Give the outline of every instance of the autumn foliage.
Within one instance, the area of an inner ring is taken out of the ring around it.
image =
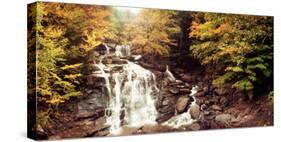
[[[223,66],[217,70],[219,74],[212,80],[212,84],[216,87],[223,87],[225,83],[230,83],[234,89],[246,91],[253,91],[264,84],[272,83],[273,73],[273,17],[263,16],[236,15],[209,13],[184,12],[169,10],[142,9],[137,13],[128,12],[120,14],[119,10],[113,7],[56,3],[37,2],[28,7],[28,75],[28,98],[37,102],[43,108],[38,108],[38,123],[45,126],[50,120],[49,116],[57,110],[61,104],[67,103],[68,101],[81,95],[79,87],[83,82],[83,77],[90,60],[96,60],[89,56],[92,50],[104,43],[112,43],[116,45],[130,45],[133,53],[154,56],[171,56],[171,51],[175,48],[180,48],[180,51],[187,54],[200,62],[202,66]],[[272,84],[270,90],[273,90]]]

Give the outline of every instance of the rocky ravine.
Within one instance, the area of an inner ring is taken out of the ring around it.
[[[175,77],[175,79],[171,78],[165,70],[168,61],[164,60],[156,65],[150,63],[143,59],[136,60],[130,56],[127,60],[133,61],[145,68],[150,70],[156,75],[157,85],[160,91],[157,95],[155,104],[158,114],[156,121],[158,124],[152,125],[146,125],[139,127],[128,127],[124,126],[120,135],[164,132],[175,131],[226,128],[243,127],[252,126],[273,125],[273,103],[264,96],[258,98],[250,102],[246,99],[243,93],[232,90],[214,88],[210,83],[208,75],[206,75],[204,70],[195,70],[187,72],[184,68],[179,67],[171,68],[170,70]],[[68,115],[68,120],[58,118],[58,122],[54,122],[53,128],[45,129],[40,129],[41,135],[46,135],[50,139],[55,139],[75,137],[102,136],[110,135],[109,128],[111,127],[106,124],[106,108],[109,97],[103,94],[105,90],[104,86],[105,82],[104,78],[90,75],[85,78],[87,78],[86,82],[88,87],[80,89],[83,93],[81,98],[70,105],[66,105],[64,110],[60,115],[64,118]],[[170,119],[176,115],[182,114],[188,111],[188,109],[192,119],[196,120],[194,123],[176,128],[160,124]],[[111,56],[103,60],[103,64],[124,64],[125,62],[114,56]],[[197,91],[192,98],[190,95],[193,86],[197,86]],[[100,70],[95,66],[90,66],[89,71],[95,71]],[[122,68],[117,66],[111,71],[117,71]],[[196,105],[190,105],[196,97]],[[100,54],[96,54],[96,58],[100,58]],[[269,100],[263,103],[262,100]],[[100,51],[105,51],[102,47]],[[121,113],[120,117],[124,117]]]

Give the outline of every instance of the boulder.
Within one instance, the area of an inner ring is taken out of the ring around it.
[[[195,130],[200,130],[201,126],[197,123],[195,123],[191,124],[189,127],[188,125],[188,130],[197,131]]]
[[[199,119],[200,113],[200,109],[199,105],[198,105],[195,103],[191,105],[190,108],[190,114],[193,120],[194,119]]]
[[[158,112],[163,114],[164,113],[174,113],[175,109],[173,106],[172,106],[166,105],[168,106],[165,106],[158,108]]]
[[[187,74],[182,74],[180,75],[182,80],[188,82],[192,82],[192,76]]]
[[[220,106],[216,105],[212,105],[211,108],[216,111],[222,111],[222,108]]]
[[[159,113],[157,119],[155,120],[159,123],[160,123],[164,122],[168,120],[172,117],[174,116],[174,112],[172,111],[173,112],[163,113]]]
[[[190,99],[190,98],[186,96],[182,96],[180,97],[179,97],[176,103],[176,109],[178,113],[182,113],[186,111],[187,106]]]
[[[112,64],[112,59],[110,58],[104,58],[102,62],[104,64]]]
[[[230,122],[236,118],[232,115],[228,114],[220,114],[216,116],[215,119],[216,122],[224,124],[227,124],[232,123]]]
[[[72,127],[74,128],[64,130],[57,133],[53,135],[48,138],[49,140],[53,140],[66,138],[70,138],[85,137],[93,135],[97,132],[106,129],[110,127],[107,125],[106,124],[106,117],[101,117],[93,121],[88,121],[87,119],[87,123],[85,123],[82,121],[80,122],[84,124],[83,125],[79,125],[76,127]]]

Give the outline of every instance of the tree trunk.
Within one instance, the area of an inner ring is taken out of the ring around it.
[[[181,29],[180,36],[179,43],[178,43],[181,50],[184,51],[184,52],[189,54],[189,52],[190,40],[188,36],[190,32],[190,28],[192,20],[192,18],[190,14],[187,13],[189,12],[181,12],[179,13],[180,25],[180,31]]]

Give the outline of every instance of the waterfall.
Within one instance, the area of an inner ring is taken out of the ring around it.
[[[132,55],[131,54],[130,50],[130,46],[128,45],[118,45],[117,44],[115,53],[117,57],[124,57]]]
[[[106,46],[107,51],[107,55],[102,56],[100,57],[101,61],[94,65],[100,70],[94,72],[94,76],[103,77],[105,81],[105,87],[107,91],[108,98],[108,102],[105,110],[106,120],[106,124],[110,126],[110,134],[117,135],[122,132],[123,126],[138,127],[150,124],[158,124],[155,119],[159,116],[155,106],[156,96],[155,95],[159,93],[159,89],[157,88],[156,77],[151,71],[146,69],[135,63],[120,57],[126,57],[130,56],[137,60],[141,58],[141,55],[131,55],[130,50],[130,46],[125,45],[117,45],[116,47],[115,56],[107,56],[109,53],[109,47]],[[183,125],[192,124],[195,120],[191,118],[190,111],[190,107],[187,112],[174,116],[165,122],[159,125],[164,125],[169,126],[173,128],[178,128]],[[125,61],[125,63],[121,64],[103,64],[102,61],[106,58],[112,58],[112,60]],[[173,75],[170,71],[168,66],[166,66],[165,76],[172,81],[177,81]],[[193,87],[189,96],[193,98],[193,101],[190,106],[196,105],[196,99],[194,95],[197,91],[197,86]]]
[[[179,128],[180,126],[187,125],[191,124],[197,120],[192,119],[190,113],[190,109],[188,109],[188,111],[179,115],[174,116],[162,124],[164,125],[171,126],[169,127]],[[193,102],[192,102],[190,107],[191,109],[192,105],[195,105],[196,103],[196,98],[194,96],[195,93],[197,93],[198,87],[197,86],[193,87],[190,94],[188,95],[191,96],[193,98]]]
[[[120,128],[121,124],[121,120],[120,116],[123,111],[124,115],[123,121],[124,125],[133,126],[141,126],[145,124],[156,124],[157,111],[155,107],[155,103],[153,98],[153,94],[159,91],[156,85],[155,75],[151,72],[132,62],[129,62],[123,66],[123,72],[117,72],[112,75],[114,79],[112,80],[114,84],[113,90],[114,90],[108,110],[111,110],[111,116],[108,117],[107,122],[111,127],[111,133],[115,133]]]
[[[102,77],[105,79],[105,85],[108,92],[108,95],[111,96],[112,92],[111,91],[111,87],[109,79],[109,73],[105,73],[106,66],[100,62],[101,63],[95,65],[100,69],[100,72],[94,72],[95,76]]]
[[[105,58],[110,58],[110,56],[102,56],[100,63],[94,65],[98,67],[99,71],[94,72],[95,76],[103,77],[105,81],[105,86],[109,97],[109,101],[106,110],[107,124],[110,125],[110,133],[113,134],[118,133],[121,127],[125,125],[130,126],[142,126],[146,124],[156,124],[156,119],[158,114],[155,105],[154,95],[159,91],[156,85],[156,79],[154,74],[150,71],[145,69],[139,65],[128,60],[124,59],[118,59],[128,62],[125,64],[103,64],[102,61]],[[130,56],[130,46],[117,45],[115,55],[118,57],[123,57]]]
[[[172,81],[176,80],[172,73],[169,71],[169,66],[167,64],[165,73],[168,79]]]
[[[106,44],[105,43],[106,53],[107,55],[110,54],[110,49],[108,45]]]

